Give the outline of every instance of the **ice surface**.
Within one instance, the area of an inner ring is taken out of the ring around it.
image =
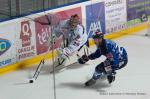
[[[66,69],[57,73],[56,74],[56,89],[57,99],[121,99],[150,99],[150,44],[150,38],[146,37],[144,37],[145,31],[142,31],[137,34],[126,36],[122,38],[115,40],[120,46],[124,46],[128,52],[129,62],[127,66],[121,70],[117,71],[116,80],[112,85],[109,85],[105,79],[101,81],[98,81],[95,86],[89,87],[84,87],[84,82],[90,79],[90,77],[91,77],[95,67],[101,60],[90,61],[86,64],[84,65],[74,64]],[[42,69],[42,73],[41,74],[35,83],[32,84],[28,84],[28,78],[34,73],[35,69],[35,67],[26,69],[25,70],[17,71],[1,76],[0,77],[0,99],[54,99],[53,94],[53,78],[52,74],[49,73],[49,65],[47,62],[47,65]]]

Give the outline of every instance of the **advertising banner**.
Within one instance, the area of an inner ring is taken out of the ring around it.
[[[35,44],[36,40],[35,39],[34,22],[30,21],[32,22],[27,21],[23,21],[19,23],[18,24],[18,28],[17,32],[18,32],[16,35],[16,39],[17,55],[17,59],[18,61],[30,58],[36,55],[36,51]]]
[[[142,22],[146,22],[148,19],[149,14],[150,16],[150,0],[127,0],[127,17],[128,15],[127,19],[128,21],[135,20],[134,22],[137,22],[134,24]]]
[[[104,2],[100,2],[100,3],[93,4],[91,5],[87,5],[86,8],[86,32],[87,32],[89,37],[91,37],[94,32],[98,29],[102,32],[105,33],[105,15]]]
[[[37,18],[35,19],[41,22],[43,22],[47,23],[49,20],[51,24],[49,25],[42,25],[38,23],[35,23],[36,38],[36,42],[37,54],[41,54],[47,52],[49,47],[52,45],[48,45],[48,38],[52,38],[51,37],[51,33],[54,33],[53,30],[54,28],[58,27],[58,26],[60,22],[65,20],[71,17],[71,15],[76,14],[77,14],[81,17],[83,17],[81,15],[81,8],[80,7],[76,8],[75,8],[61,11],[54,14],[50,14],[48,15],[48,19],[44,16]],[[53,39],[54,43],[54,48],[59,48],[61,45],[63,41],[63,37],[61,36],[57,38],[55,37],[53,37],[54,41]],[[79,18],[81,19],[83,18],[81,18]],[[63,32],[63,29],[62,30]],[[53,35],[55,34],[52,34]]]
[[[12,64],[16,62],[16,52],[15,39],[16,27],[15,23],[9,23],[11,24],[7,25],[0,26],[0,67],[6,66],[7,65]]]
[[[106,28],[106,33],[110,33],[121,30],[126,28],[127,17],[126,6],[126,0],[105,0],[105,12]]]
[[[43,53],[46,52],[47,52],[48,48],[48,41],[47,43],[49,36],[50,38],[52,28],[51,25],[43,25],[39,23],[36,22],[35,24],[36,38],[36,45],[37,53],[38,55]],[[44,16],[40,17],[35,19],[41,22],[43,22],[49,24],[48,21],[48,19]],[[50,18],[49,20],[51,20]]]

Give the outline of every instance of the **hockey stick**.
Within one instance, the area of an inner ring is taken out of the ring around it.
[[[45,58],[49,51],[51,47],[49,45],[48,51],[44,56],[42,60],[40,62],[33,76],[29,81],[29,83],[33,83],[38,77],[45,62]],[[61,62],[60,60],[56,66],[53,67],[55,68],[63,64],[65,60],[64,58]],[[53,49],[53,40],[51,41],[52,47],[52,59],[54,57],[53,52],[54,54]],[[52,36],[52,38],[53,38],[53,37]]]
[[[58,55],[56,60],[58,60],[54,62],[56,63],[57,61],[57,66],[55,63],[54,66],[56,69],[62,65],[62,63],[63,65],[66,59],[58,57],[60,56]],[[62,41],[64,42],[63,44],[64,48],[66,46],[65,41],[65,40]],[[52,72],[54,71],[50,72],[50,73],[54,73]]]
[[[38,66],[33,76],[29,81],[29,83],[33,83],[38,77],[41,71],[41,70],[45,63],[45,59],[51,47],[50,45],[46,54],[45,54],[43,58],[38,65]]]
[[[80,52],[83,47],[84,49],[84,54],[86,55],[90,54],[89,53],[87,45],[84,45],[77,51],[76,55],[78,58],[78,59],[82,57],[78,54]],[[72,64],[70,64],[66,66],[61,66],[64,62],[65,60],[66,59],[62,60],[62,62],[60,64],[56,65],[55,70],[56,71],[58,71],[62,69],[66,68],[71,65]],[[73,62],[75,63],[71,63],[74,64],[79,62]],[[84,47],[86,46],[86,48]],[[86,51],[87,51],[87,52],[86,53]],[[51,71],[51,73],[52,73],[52,72]]]
[[[51,39],[50,44],[47,45],[50,45],[51,43],[51,46],[49,46],[48,51],[44,56],[44,57],[40,62],[33,76],[29,81],[29,83],[33,83],[38,77],[45,62],[44,63],[45,58],[49,51],[52,45],[52,59],[54,57],[53,54],[53,37],[51,32]],[[49,26],[53,24],[51,22],[47,15],[44,16],[47,18],[48,23],[42,23],[38,21],[35,20],[31,20],[39,23],[42,25],[49,25]],[[49,36],[49,38],[50,38],[50,37]],[[48,41],[49,43],[49,40]]]
[[[41,60],[33,76],[29,81],[29,83],[33,83],[38,77],[45,62],[45,56],[49,53],[45,54],[44,58]],[[62,61],[58,62],[58,64],[53,67],[55,68],[63,64],[65,60],[64,58]],[[52,53],[54,53],[53,51]],[[48,51],[49,51],[49,50],[48,49]],[[53,57],[53,56],[52,55],[52,57]]]
[[[40,73],[41,69],[43,66],[45,62],[44,63],[44,59],[42,59],[39,64],[33,76],[29,81],[29,83],[34,83],[34,82],[37,78]]]
[[[41,71],[41,70],[45,63],[45,58],[47,54],[45,54],[43,59],[42,59],[38,65],[38,66],[33,76],[29,81],[29,83],[34,83],[34,82],[38,77]],[[48,51],[49,53],[49,50]]]

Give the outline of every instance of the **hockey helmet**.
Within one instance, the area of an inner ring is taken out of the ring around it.
[[[104,36],[104,35],[98,28],[92,37],[94,39],[103,38]]]
[[[75,14],[71,16],[69,21],[69,25],[72,27],[73,27],[80,23],[80,19],[78,15],[79,14]]]

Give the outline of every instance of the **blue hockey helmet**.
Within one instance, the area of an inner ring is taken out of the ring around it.
[[[100,39],[104,37],[104,35],[98,28],[92,37],[93,39],[97,39],[100,38]]]

